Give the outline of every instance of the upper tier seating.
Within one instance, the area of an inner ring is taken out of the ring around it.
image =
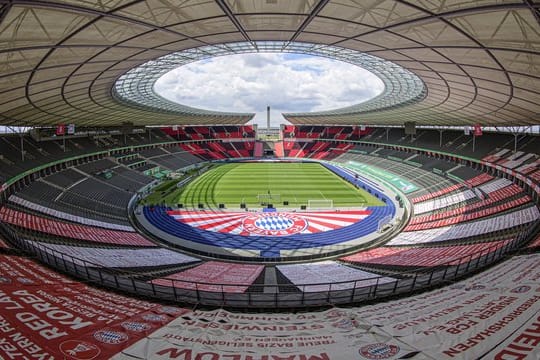
[[[74,259],[74,263],[90,267],[123,268],[152,267],[187,264],[200,261],[199,259],[166,249],[162,248],[140,249],[110,248],[100,248],[63,245],[48,243],[43,243],[27,240],[25,241],[33,246],[37,246],[44,251],[52,255],[64,254]]]
[[[33,215],[15,210],[4,206],[0,210],[0,218],[3,222],[17,226],[25,229],[58,236],[74,239],[102,243],[135,246],[157,246],[137,233],[116,231],[75,224],[67,223]]]
[[[87,178],[73,186],[59,197],[59,200],[63,200],[72,195],[76,195],[76,197],[81,197],[116,207],[120,209],[127,209],[129,201],[133,195],[133,193],[129,191],[119,189],[115,187],[109,186],[103,181],[99,181],[93,178]],[[73,197],[69,198],[73,200],[67,200],[67,202],[73,203],[77,203],[77,200]]]
[[[117,164],[113,161],[109,159],[102,159],[98,160],[79,165],[76,168],[90,175],[93,175],[109,169],[111,169],[117,166]]]
[[[139,172],[122,166],[119,166],[113,169],[113,174],[112,178],[104,180],[108,183],[122,189],[126,189],[126,191],[135,192],[138,190],[154,181],[152,177],[144,175]]]
[[[161,278],[149,281],[156,285],[203,291],[216,292],[239,293],[245,292],[254,282],[264,269],[263,265],[238,264],[234,263],[227,263],[215,261],[209,261],[193,268]]]
[[[50,183],[62,188],[67,188],[80,181],[81,181],[87,177],[81,173],[76,171],[72,169],[67,169],[62,171],[58,172],[46,177],[45,180]]]
[[[126,217],[127,211],[118,207],[91,199],[83,197],[71,192],[62,190],[39,180],[31,183],[22,190],[10,196],[10,201],[16,203],[20,203],[20,199],[51,209],[65,213],[106,223],[118,224],[124,226],[129,226],[129,222]]]
[[[324,261],[321,262],[286,265],[277,265],[276,268],[295,285],[305,292],[313,292],[335,290],[340,290],[366,287],[377,284],[381,284],[395,281],[395,279],[390,277],[385,277],[372,273],[354,268],[332,261]],[[324,285],[315,285],[320,283],[324,283]]]

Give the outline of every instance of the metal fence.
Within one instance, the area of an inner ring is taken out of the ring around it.
[[[451,282],[467,274],[478,271],[496,262],[517,249],[535,233],[537,226],[528,228],[513,240],[500,247],[495,244],[487,245],[480,252],[464,256],[431,268],[421,267],[403,272],[394,281],[388,282],[388,277],[382,276],[359,280],[330,283],[318,283],[298,285],[284,284],[269,285],[265,284],[237,284],[233,283],[221,284],[172,280],[166,280],[165,285],[158,285],[139,279],[141,273],[108,268],[59,252],[47,247],[46,243],[34,243],[26,241],[16,232],[0,222],[0,227],[19,248],[35,256],[38,260],[74,277],[99,285],[140,296],[145,296],[168,301],[224,307],[251,308],[281,308],[346,304],[365,302],[400,294],[404,294]]]

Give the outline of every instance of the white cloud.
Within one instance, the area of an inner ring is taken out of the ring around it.
[[[272,54],[264,53],[223,56],[204,61],[197,62],[175,69],[164,75],[155,83],[156,92],[168,99],[189,106],[220,111],[249,112],[257,113],[253,122],[265,126],[266,122],[266,106],[271,106],[272,127],[285,122],[280,113],[287,112],[303,112],[328,110],[356,104],[369,99],[379,94],[384,86],[381,80],[369,72],[355,65],[319,57],[285,54]]]

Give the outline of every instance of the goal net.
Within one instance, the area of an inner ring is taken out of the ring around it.
[[[324,199],[326,200],[324,200],[318,199],[316,200],[308,200],[308,209],[312,210],[313,209],[326,209],[333,208],[333,200]]]
[[[257,197],[258,202],[262,204],[265,204],[275,202],[280,202],[281,200],[281,195],[279,194],[258,194]]]

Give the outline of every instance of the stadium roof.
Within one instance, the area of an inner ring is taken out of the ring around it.
[[[228,44],[248,44],[253,52],[263,43],[280,44],[281,50],[290,51],[301,44],[318,44],[317,51],[333,49],[363,53],[393,62],[418,76],[425,87],[422,95],[403,102],[380,101],[378,106],[342,109],[321,114],[286,114],[287,120],[299,124],[403,124],[406,120],[428,125],[527,125],[540,123],[540,1],[522,1],[488,0],[471,1],[319,0],[219,0],[165,1],[110,0],[54,1],[0,0],[0,125],[52,125],[60,123],[73,123],[81,125],[118,125],[129,120],[136,125],[245,123],[251,114],[222,113],[188,108],[158,109],[120,99],[115,89],[115,83],[120,77],[139,65],[175,52],[198,49],[211,49],[219,53]]]

